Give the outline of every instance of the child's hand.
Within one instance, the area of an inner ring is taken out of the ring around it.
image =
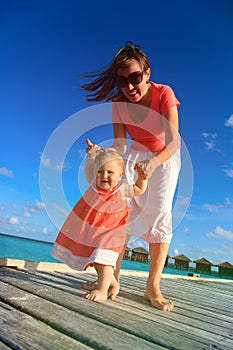
[[[147,179],[147,178],[144,173],[142,169],[136,164],[134,168],[138,173],[138,176],[139,178],[144,180]]]
[[[94,144],[88,139],[86,139],[86,142],[88,146],[86,150],[86,154],[87,153],[94,147]]]
[[[144,160],[138,163],[137,162],[137,166],[139,166],[145,176],[145,177],[149,179],[152,175],[155,169],[160,165],[157,160],[156,157],[152,157]]]
[[[99,152],[101,148],[97,145],[92,143],[89,139],[86,139],[86,142],[88,146],[86,150],[88,160],[89,159],[95,159],[95,158]]]

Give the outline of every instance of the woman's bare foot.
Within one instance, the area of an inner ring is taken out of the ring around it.
[[[149,300],[153,306],[163,311],[167,311],[169,312],[173,310],[174,308],[174,304],[171,302],[165,299],[161,293],[162,292],[158,292],[156,293],[152,291],[146,290],[145,294],[144,295],[144,299]]]
[[[98,289],[94,289],[87,293],[84,297],[89,300],[91,300],[97,302],[102,302],[106,301],[108,297],[107,294],[104,293]]]

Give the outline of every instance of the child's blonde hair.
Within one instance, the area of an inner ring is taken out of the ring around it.
[[[124,169],[124,163],[123,159],[116,151],[109,149],[100,149],[94,161],[94,170],[95,174],[103,165],[103,164],[107,163],[107,162],[115,160],[119,162],[119,163],[122,168],[122,172]]]

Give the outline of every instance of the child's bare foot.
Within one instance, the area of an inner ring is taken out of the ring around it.
[[[120,287],[118,282],[115,277],[114,277],[111,282],[108,292],[108,298],[112,299],[116,299],[115,298],[119,292],[120,291]]]
[[[107,294],[106,292],[106,294],[99,290],[99,289],[96,289],[92,290],[84,296],[86,299],[91,300],[97,302],[102,302],[106,301],[108,297]]]
[[[112,299],[116,299],[115,298],[119,292],[120,288],[119,284],[115,278],[115,276],[111,283],[108,292],[108,298]],[[91,291],[96,289],[98,285],[98,280],[97,280],[93,282],[87,282],[82,285],[83,288],[87,290]]]
[[[93,282],[87,282],[82,285],[82,289],[83,288],[87,290],[91,290],[95,289],[98,285],[98,280],[97,280]]]
[[[174,308],[174,304],[171,302],[165,299],[161,293],[162,292],[156,293],[155,293],[152,291],[147,290],[144,295],[144,299],[149,300],[153,306],[163,311],[172,311]]]

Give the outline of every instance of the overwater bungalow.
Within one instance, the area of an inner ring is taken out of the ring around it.
[[[145,249],[142,247],[138,247],[134,249],[132,249],[132,253],[131,260],[142,262],[148,263],[149,262],[148,255],[149,257],[149,252]]]
[[[207,274],[211,274],[211,267],[214,266],[210,261],[204,258],[199,258],[201,259],[198,259],[192,262],[196,263],[196,272],[199,272]]]
[[[169,260],[170,257],[171,259],[171,256],[167,255],[164,267],[168,267],[169,263],[168,259]]]
[[[178,255],[174,257],[173,256],[174,262],[174,268],[178,269],[182,269],[189,270],[189,262],[193,261],[184,255],[182,254],[179,255]]]
[[[129,260],[131,257],[130,258],[129,254],[131,251],[132,250],[128,247],[125,248],[125,249],[123,258],[127,260]]]
[[[233,265],[226,261],[227,262],[223,262],[215,266],[219,267],[218,268],[218,275],[221,277],[233,277]]]

